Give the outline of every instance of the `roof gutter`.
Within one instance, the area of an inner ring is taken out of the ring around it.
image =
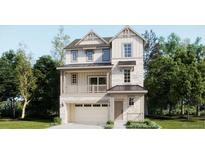
[[[57,70],[62,70],[66,69],[67,70],[80,69],[89,69],[102,68],[112,68],[112,66],[95,66],[81,67],[68,67],[65,66],[61,67],[57,67]]]
[[[144,91],[107,91],[107,93],[112,94],[120,94],[127,93],[125,94],[132,93],[137,93],[144,94],[149,92],[146,90],[142,90]]]

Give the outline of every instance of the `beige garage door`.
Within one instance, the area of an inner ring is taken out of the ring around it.
[[[108,120],[108,104],[75,104],[75,118],[74,116],[75,122],[81,123],[94,124],[99,124],[106,123]]]

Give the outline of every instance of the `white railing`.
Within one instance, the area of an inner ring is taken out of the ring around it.
[[[108,85],[89,85],[88,88],[89,86],[88,92],[91,93],[101,93],[106,92],[107,86]]]
[[[105,84],[101,85],[91,85],[81,86],[79,85],[75,86],[71,86],[65,87],[65,94],[72,94],[76,93],[74,94],[81,93],[105,93],[107,89],[107,85]]]

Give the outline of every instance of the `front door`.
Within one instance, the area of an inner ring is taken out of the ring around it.
[[[115,101],[114,114],[115,112],[115,120],[123,120],[123,101]]]

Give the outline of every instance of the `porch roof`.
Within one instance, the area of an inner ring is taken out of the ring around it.
[[[136,65],[136,61],[119,61],[118,64],[118,66],[123,68],[124,67],[134,67]]]
[[[67,69],[71,70],[72,69],[93,69],[97,68],[95,69],[104,68],[112,68],[113,65],[110,63],[82,63],[80,64],[69,64],[61,66],[57,68],[58,70]]]
[[[144,89],[144,87],[137,85],[117,85],[107,90],[107,93],[147,93],[148,91]]]

